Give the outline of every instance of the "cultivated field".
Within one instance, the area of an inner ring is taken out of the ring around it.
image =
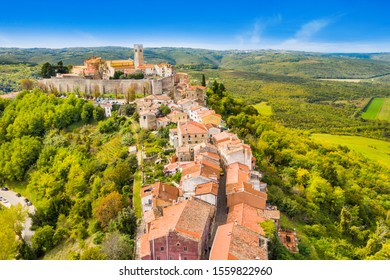
[[[374,98],[370,103],[366,110],[365,111],[362,115],[363,118],[369,120],[374,120],[376,119],[381,120],[385,120],[390,121],[390,98]]]
[[[253,105],[254,107],[261,115],[270,116],[272,115],[272,107],[265,102],[261,102],[254,105]]]
[[[339,145],[346,146],[350,149],[363,155],[369,159],[377,161],[377,162],[390,168],[390,142],[368,138],[355,136],[346,136],[326,134],[312,134],[311,138],[319,142],[334,145]]]

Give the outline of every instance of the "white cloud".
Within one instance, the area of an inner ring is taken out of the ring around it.
[[[324,29],[325,28],[331,23],[331,19],[318,19],[309,22],[303,25],[302,26],[296,33],[294,37],[297,40],[308,40],[317,33]]]
[[[263,33],[265,29],[278,24],[282,21],[282,15],[278,14],[274,16],[269,18],[263,19],[258,19],[254,22],[249,30],[242,32],[242,33],[235,36],[235,40],[241,48],[245,47],[256,48],[260,47],[263,42],[264,38],[263,37]]]

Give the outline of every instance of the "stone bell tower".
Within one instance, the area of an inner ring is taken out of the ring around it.
[[[143,47],[143,45],[141,44],[134,44],[134,62],[135,68],[137,68],[142,65],[144,64]]]

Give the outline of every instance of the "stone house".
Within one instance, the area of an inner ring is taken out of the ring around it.
[[[185,112],[175,110],[166,116],[169,118],[172,123],[176,123],[181,122],[179,123],[184,123],[188,121],[188,116]]]
[[[215,182],[206,182],[208,183],[198,184],[195,189],[195,198],[197,198],[210,204],[215,206],[217,205],[218,189],[218,184]]]
[[[207,128],[203,125],[196,122],[190,121],[186,122],[188,123],[182,124],[178,123],[178,142],[179,146],[190,145],[195,145],[199,143],[206,142],[208,141],[208,132]]]
[[[209,240],[209,233],[214,221],[215,211],[215,207],[207,203],[197,199],[191,199],[163,209],[163,215],[150,223],[147,233],[141,239],[140,258],[143,260],[196,260],[203,259],[208,251],[207,245]]]
[[[143,111],[139,113],[139,117],[140,127],[149,130],[153,130],[157,128],[157,119],[155,114],[151,112],[145,111]]]
[[[146,186],[141,189],[141,196],[142,206],[143,212],[149,211],[155,207],[166,207],[171,205],[177,201],[179,196],[179,189],[172,185],[160,182],[157,182],[151,185]]]

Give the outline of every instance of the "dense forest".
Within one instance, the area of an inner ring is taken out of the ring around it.
[[[296,229],[299,237],[299,254],[291,254],[283,248],[275,237],[271,239],[271,258],[282,259],[390,259],[389,221],[388,216],[390,212],[390,170],[351,151],[346,147],[341,146],[332,148],[322,146],[310,139],[308,133],[284,127],[267,117],[259,115],[253,107],[244,104],[241,100],[233,98],[226,90],[223,84],[214,82],[208,92],[208,102],[211,107],[224,116],[229,127],[243,139],[250,144],[257,159],[258,168],[265,173],[265,179],[269,187],[269,201],[277,205],[283,213],[281,224],[283,228]]]
[[[13,102],[5,102],[0,99],[0,177],[6,185],[30,199],[38,210],[32,217],[34,233],[31,246],[26,243],[17,244],[18,258],[27,259],[42,258],[55,247],[61,247],[67,254],[56,258],[77,259],[133,259],[134,236],[137,224],[132,204],[132,191],[133,175],[137,169],[137,160],[135,156],[129,156],[126,146],[121,144],[121,136],[131,132],[131,121],[116,115],[109,119],[104,120],[104,110],[82,99],[78,99],[71,95],[66,100],[35,91],[21,93]],[[119,138],[119,144],[114,154],[105,155],[113,150],[105,148],[105,144],[110,142],[114,134]],[[6,258],[13,258],[15,251],[9,250]],[[8,210],[0,210],[0,216],[6,216]],[[1,242],[18,242],[13,233],[14,239]],[[64,246],[71,248],[72,244],[76,248],[64,250]],[[15,244],[8,247],[15,249]]]

